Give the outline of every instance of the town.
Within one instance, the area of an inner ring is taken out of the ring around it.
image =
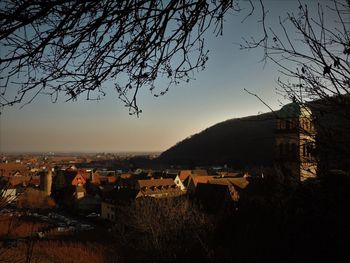
[[[1,198],[1,239],[8,251],[28,242],[37,243],[53,240],[73,240],[83,237],[85,241],[100,242],[95,238],[103,236],[108,248],[113,247],[124,238],[129,242],[130,228],[135,228],[146,232],[154,228],[143,228],[145,224],[154,224],[155,228],[161,229],[158,234],[145,241],[140,246],[148,249],[137,253],[141,258],[132,258],[131,262],[147,258],[151,252],[151,262],[155,255],[163,260],[163,253],[170,244],[166,242],[159,247],[145,243],[168,235],[172,230],[176,236],[185,223],[189,234],[194,234],[193,226],[198,225],[208,234],[212,220],[235,220],[245,213],[251,216],[259,209],[276,209],[276,202],[282,202],[283,198],[291,198],[296,190],[313,188],[323,184],[323,179],[317,176],[322,170],[314,155],[317,144],[315,140],[316,131],[310,108],[301,107],[295,102],[281,108],[274,123],[274,164],[270,167],[261,166],[242,169],[235,169],[227,165],[188,167],[177,165],[167,165],[159,161],[160,153],[125,153],[121,154],[105,153],[87,154],[89,153],[71,154],[66,153],[2,154],[0,166]],[[326,171],[334,178],[347,176],[346,172],[334,169]],[[182,248],[177,246],[187,235],[183,235],[178,239],[170,241],[175,251]],[[33,253],[33,248],[22,255],[31,258]],[[177,224],[173,230],[162,225]],[[121,250],[113,250],[121,257]],[[137,247],[135,251],[143,250]]]
[[[0,3],[0,263],[156,263],[199,262],[208,263],[315,262],[347,263],[350,240],[350,30],[350,0],[245,0],[173,0],[31,1],[5,0]]]

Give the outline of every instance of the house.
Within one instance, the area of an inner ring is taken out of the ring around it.
[[[79,169],[79,173],[83,176],[86,181],[87,181],[91,180],[92,174],[92,170],[83,169]]]
[[[197,182],[194,195],[197,200],[207,209],[212,212],[217,212],[223,209],[237,209],[237,203],[240,199],[242,194],[247,188],[250,183],[249,183],[248,179],[243,177],[239,178],[215,178],[215,177],[204,182],[206,180],[200,180],[203,182]]]
[[[179,188],[183,191],[186,191],[187,190],[184,184],[180,178],[179,175],[175,175],[177,176],[173,179],[178,188]]]
[[[168,172],[166,172],[164,173],[162,178],[169,178],[173,179],[175,183],[182,191],[186,191],[186,188],[182,180],[180,179],[179,172],[172,172],[174,173]]]
[[[192,173],[192,171],[190,170],[181,170],[179,174],[179,177],[182,182],[185,182],[189,177]]]
[[[16,188],[10,184],[2,180],[0,190],[0,195],[1,203],[3,206],[3,202],[10,203],[13,201],[15,201],[17,194]]]
[[[184,186],[184,187],[188,188],[189,185],[191,180],[191,176],[195,177],[198,176],[208,176],[208,174],[207,170],[201,169],[197,169],[193,170],[181,170],[179,173],[179,177]],[[190,191],[193,190],[192,188]]]
[[[38,187],[40,183],[40,179],[39,176],[16,176],[12,177],[9,177],[9,183],[14,187],[22,186],[25,187],[30,186],[34,187]]]
[[[30,171],[31,170],[27,169],[27,166],[20,163],[0,163],[0,177],[2,176],[9,177],[22,176],[26,176],[30,175]]]
[[[169,178],[164,178],[166,179],[154,179],[138,180],[136,186],[136,190],[138,190],[138,194],[137,194],[136,198],[143,197],[151,197],[158,198],[173,197],[182,195],[184,193],[175,183],[173,179]]]
[[[188,177],[187,191],[189,194],[193,194],[194,193],[198,183],[208,183],[208,181],[214,179],[214,176],[203,175],[197,175],[193,174]]]
[[[92,176],[92,183],[100,185],[99,184],[115,183],[117,177],[115,171],[103,170],[98,170],[94,172]]]
[[[58,174],[62,174],[64,177],[66,186],[67,185],[77,186],[80,185],[84,185],[86,184],[86,180],[84,176],[84,172],[79,170],[72,170],[68,169],[70,170],[62,170],[58,171]]]
[[[77,186],[81,186],[86,184],[86,180],[82,173],[79,170],[74,177],[71,182],[72,185]]]
[[[249,183],[248,179],[244,177],[234,178],[216,178],[214,177],[207,182],[210,184],[227,184],[232,185],[237,188],[240,189],[245,189],[249,184]]]
[[[224,185],[228,186],[232,197],[234,201],[238,201],[243,191],[248,187],[249,183],[249,182],[246,177],[242,177],[240,178],[214,178],[208,181],[208,184],[217,185]]]
[[[59,170],[54,178],[54,183],[55,187],[53,190],[53,195],[55,198],[56,202],[61,203],[68,206],[76,205],[77,200],[84,198],[87,194],[85,186],[87,181],[84,177],[84,173],[78,170]]]
[[[76,187],[74,195],[75,199],[77,199],[77,200],[82,198],[86,196],[86,191],[84,186],[82,185],[76,185]]]

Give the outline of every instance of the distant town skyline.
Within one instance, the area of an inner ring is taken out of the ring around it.
[[[161,152],[187,137],[197,133],[210,126],[228,119],[254,115],[270,110],[253,96],[244,91],[244,88],[259,95],[272,109],[279,109],[282,104],[287,101],[275,92],[276,82],[279,74],[276,68],[271,64],[264,65],[260,63],[263,53],[261,49],[251,50],[240,50],[239,44],[243,42],[242,37],[261,36],[261,26],[256,22],[259,18],[260,12],[256,11],[255,15],[240,23],[247,11],[241,13],[227,16],[223,36],[215,37],[211,35],[207,40],[206,46],[210,51],[206,69],[201,72],[195,74],[195,80],[174,87],[164,96],[156,98],[146,89],[141,89],[138,100],[142,112],[139,117],[129,116],[128,111],[118,99],[112,89],[107,90],[107,96],[101,101],[84,101],[82,97],[76,102],[64,103],[62,99],[53,105],[48,97],[38,97],[35,101],[21,109],[17,106],[4,109],[0,117],[0,152],[141,152]],[[287,12],[298,12],[298,1],[271,1],[265,3],[269,12],[268,23],[273,23],[279,16],[285,17]],[[316,11],[318,1],[305,1],[310,5],[310,10]],[[160,89],[166,83],[159,83]],[[248,8],[247,3],[241,2]]]

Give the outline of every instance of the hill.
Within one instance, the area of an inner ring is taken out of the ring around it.
[[[165,164],[192,166],[205,165],[222,165],[226,164],[236,168],[243,168],[248,166],[267,165],[271,165],[273,161],[274,151],[274,126],[275,128],[274,116],[271,112],[259,115],[227,120],[212,126],[195,135],[191,136],[180,142],[164,152],[159,156],[158,161]]]
[[[274,139],[275,119],[275,113],[266,113],[259,115],[246,117],[242,118],[232,119],[219,123],[208,128],[199,133],[189,137],[175,145],[161,154],[157,161],[160,163],[170,165],[181,165],[190,167],[204,165],[222,165],[226,164],[235,168],[246,168],[254,166],[269,166],[273,164],[275,143]],[[328,103],[328,101],[317,101],[309,102],[308,105],[312,110],[317,133],[316,139],[319,167],[326,169],[335,168],[350,169],[350,163],[349,159],[350,155],[350,102],[349,97],[342,97],[338,98],[334,98],[335,102]],[[274,112],[279,114],[279,111]]]

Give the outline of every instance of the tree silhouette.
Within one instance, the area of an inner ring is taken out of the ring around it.
[[[49,95],[54,103],[63,94],[67,101],[74,101],[83,93],[87,100],[97,100],[106,95],[108,87],[115,90],[118,98],[122,100],[129,109],[130,114],[141,112],[137,105],[137,95],[140,88],[146,86],[155,96],[164,95],[172,85],[176,85],[181,81],[190,81],[195,71],[203,69],[208,58],[208,52],[205,47],[204,33],[211,28],[217,36],[223,32],[224,15],[230,10],[238,11],[238,7],[230,0],[211,1],[197,0],[174,0],[164,1],[160,0],[86,1],[70,0],[26,1],[4,0],[0,6],[0,72],[1,76],[0,97],[0,107],[21,103],[23,105],[31,102],[39,94]],[[156,91],[156,80],[165,79],[169,85],[161,91]]]
[[[242,44],[242,49],[262,48],[264,52],[263,62],[273,62],[278,68],[281,75],[277,82],[278,86],[277,92],[294,103],[298,103],[301,107],[308,106],[316,112],[314,120],[317,130],[316,139],[318,143],[318,152],[322,151],[329,157],[323,156],[323,160],[333,157],[326,162],[330,163],[337,160],[339,156],[350,156],[349,148],[344,146],[350,143],[349,133],[350,127],[350,35],[350,0],[329,0],[318,4],[316,13],[312,13],[308,5],[299,2],[298,13],[288,13],[285,18],[279,18],[279,30],[269,27],[267,21],[267,12],[264,8],[263,1],[260,1],[262,8],[262,17],[263,37],[255,41],[253,37]]]

